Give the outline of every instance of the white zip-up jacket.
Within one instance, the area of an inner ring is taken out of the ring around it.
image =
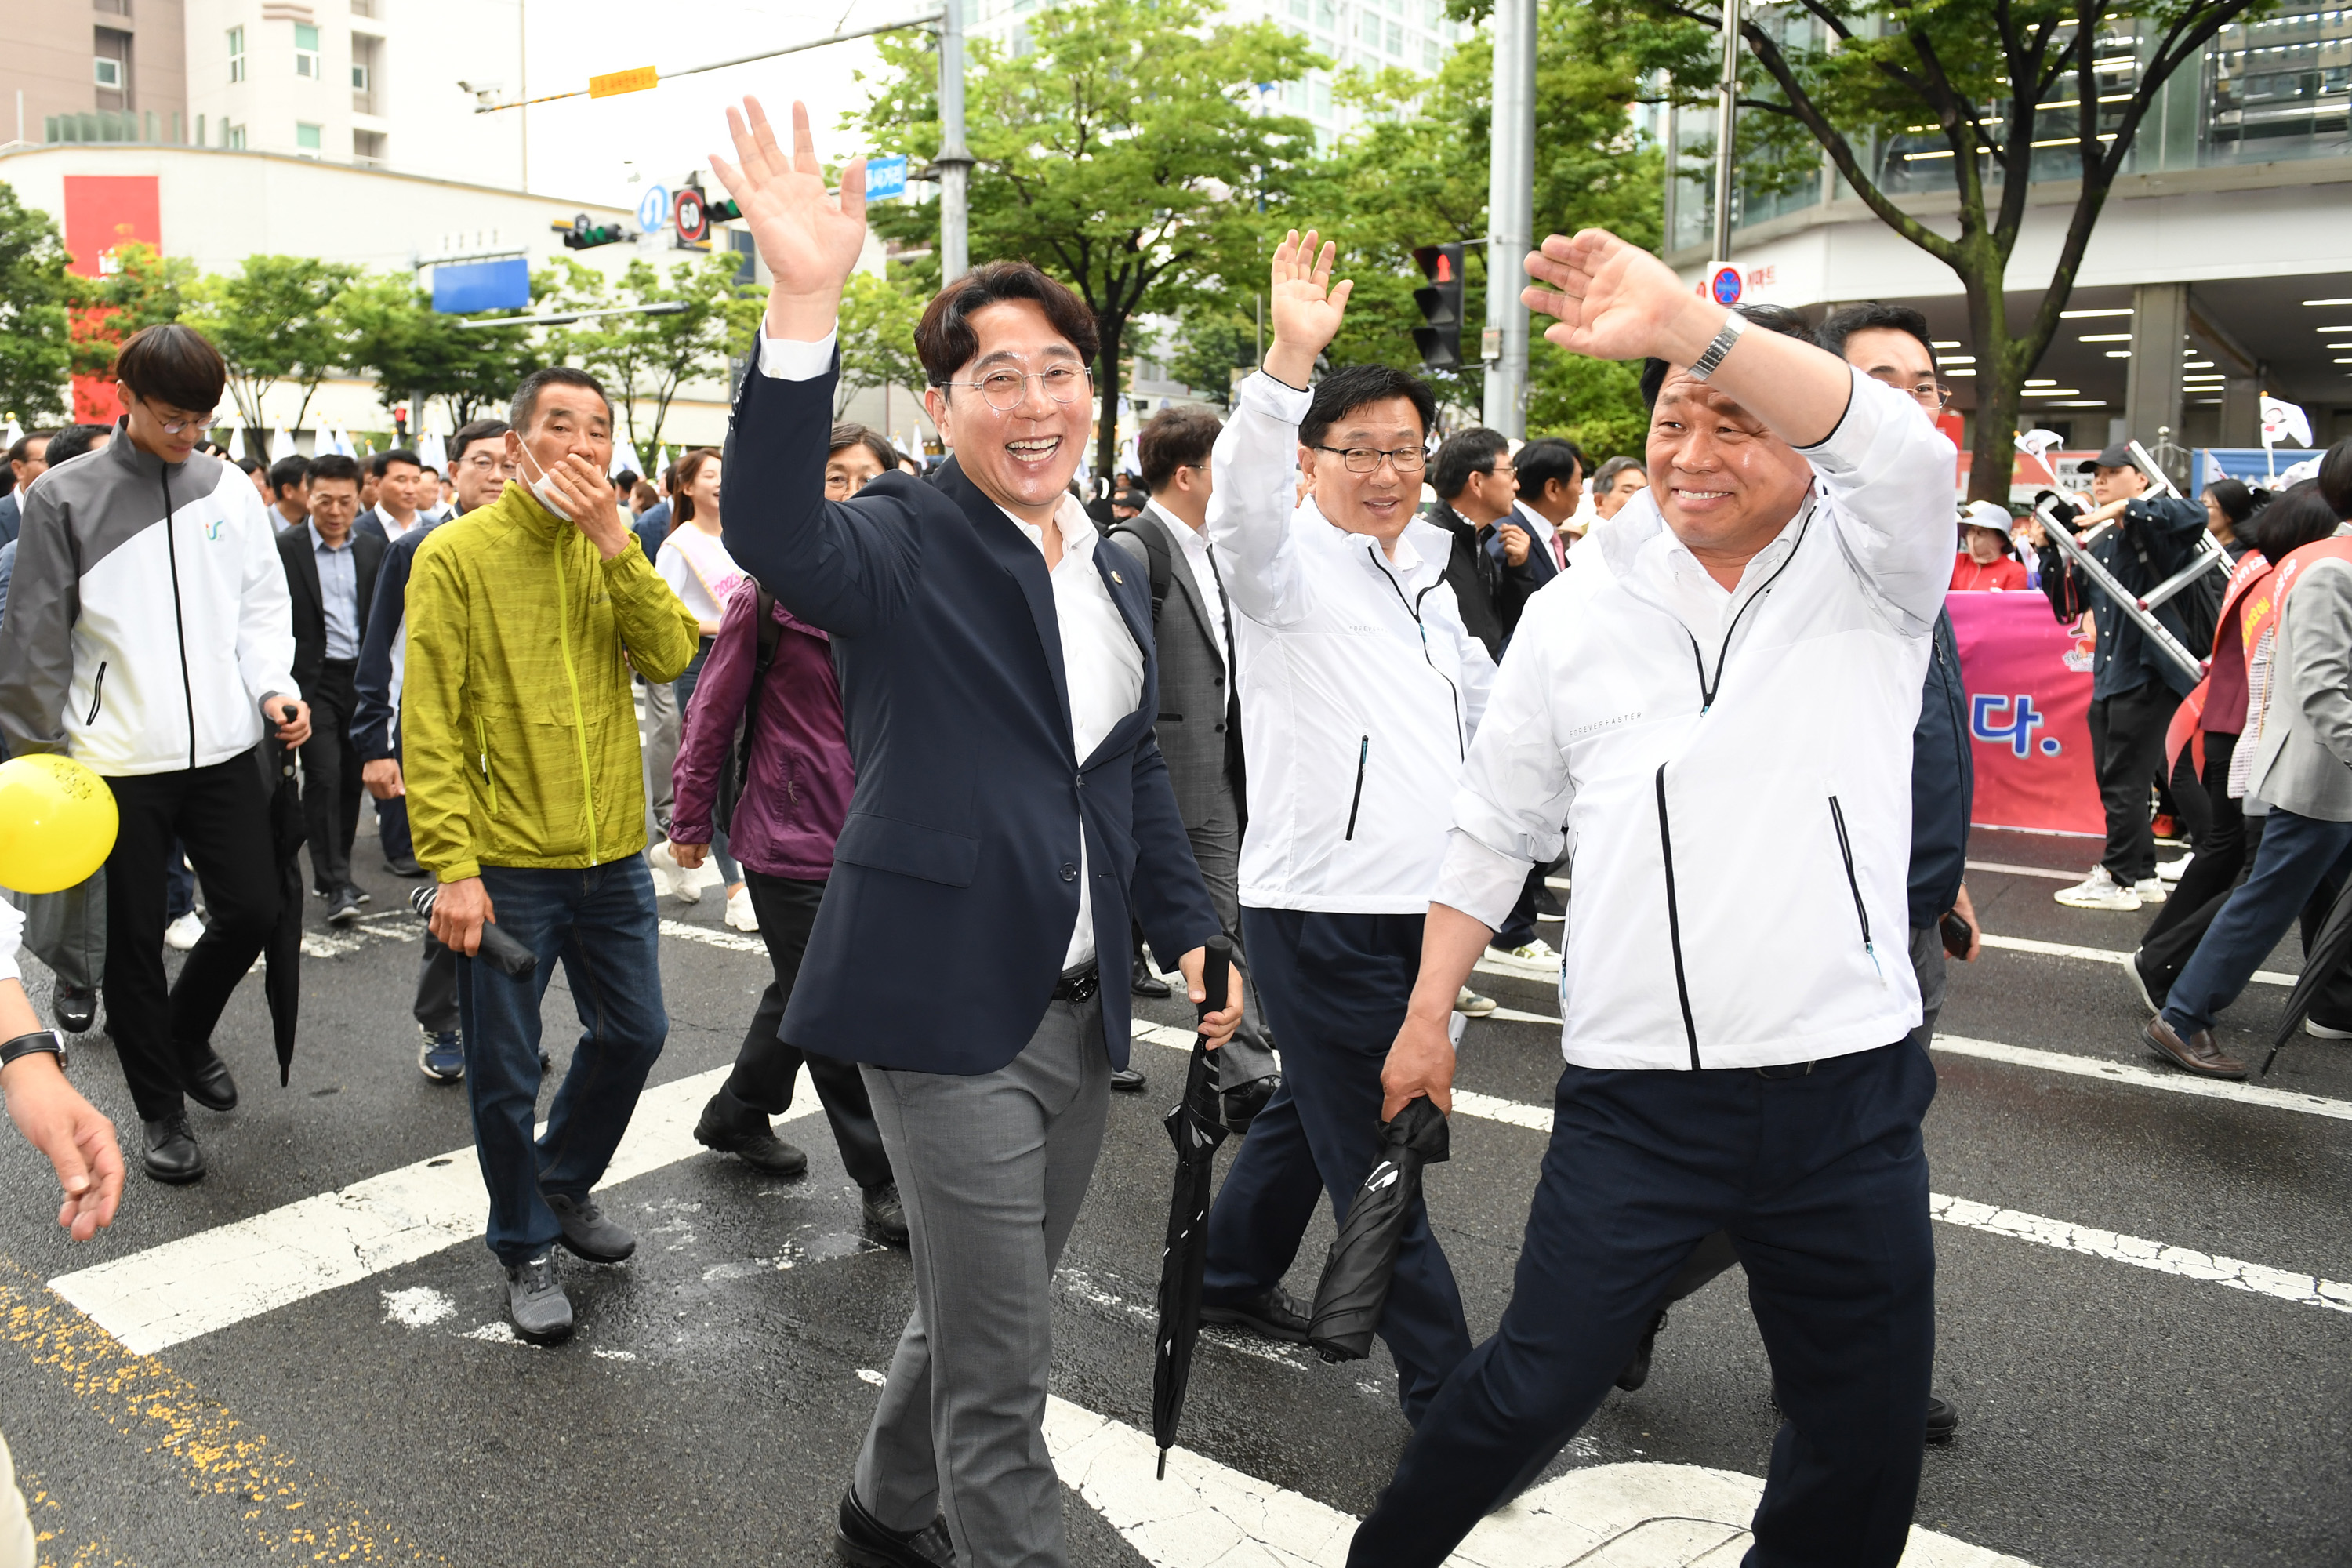
[[[1570,570],[1529,601],[1466,767],[1437,900],[1499,927],[1533,862],[1570,848],[1573,886],[1559,982],[1565,1059],[1591,1068],[1696,1069],[1792,1064],[1887,1046],[1918,1025],[1922,1006],[1907,953],[1912,742],[1933,627],[1948,581],[1956,453],[1906,395],[1856,373],[1849,408],[1830,437],[1807,451],[1817,479],[1797,514],[1727,595],[1666,527],[1651,492],[1643,493],[1593,536],[1607,571]]]
[[[1240,900],[1245,906],[1332,912],[1423,914],[1434,891],[1445,847],[1451,800],[1496,672],[1485,647],[1466,631],[1444,571],[1452,540],[1442,528],[1411,521],[1388,558],[1376,539],[1339,530],[1309,504],[1294,508],[1299,426],[1312,397],[1259,373],[1243,383],[1233,416],[1215,444],[1207,531],[1232,606],[1249,816],[1239,864]]]
[[[27,491],[6,617],[0,624],[0,734],[12,754],[63,751],[103,776],[139,775],[215,765],[253,750],[264,734],[260,701],[268,695],[300,696],[289,670],[294,650],[289,595],[268,514],[244,473],[201,453],[169,467],[118,432],[108,447],[47,471]]]

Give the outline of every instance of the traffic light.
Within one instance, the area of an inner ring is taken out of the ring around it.
[[[587,214],[579,214],[569,225],[558,219],[551,224],[551,228],[564,235],[564,244],[567,248],[583,249],[627,241],[632,237],[625,226],[619,224],[593,225]]]
[[[1417,247],[1412,254],[1430,282],[1414,292],[1415,301],[1424,317],[1426,324],[1412,331],[1424,367],[1440,370],[1461,369],[1460,342],[1463,317],[1463,245],[1455,243]]]

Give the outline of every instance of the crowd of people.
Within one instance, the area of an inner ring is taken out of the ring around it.
[[[0,741],[86,762],[115,794],[121,832],[90,887],[25,902],[62,1029],[88,1029],[100,992],[155,1181],[195,1182],[208,1168],[184,1103],[229,1111],[238,1090],[212,1041],[226,1002],[286,912],[273,806],[296,780],[311,891],[334,926],[363,918],[352,860],[368,797],[387,872],[419,881],[418,1067],[467,1093],[509,1319],[524,1339],[552,1344],[572,1328],[560,1256],[615,1264],[636,1246],[596,1193],[666,1041],[659,902],[723,888],[728,924],[761,937],[772,971],[696,1138],[779,1177],[810,1164],[774,1128],[805,1069],[875,1234],[909,1251],[915,1300],[839,1507],[836,1546],[851,1564],[1062,1563],[1062,1492],[1039,1431],[1051,1363],[1049,1280],[1093,1178],[1113,1089],[1147,1084],[1129,1058],[1131,999],[1181,977],[1244,1137],[1208,1217],[1203,1318],[1302,1343],[1308,1313],[1282,1286],[1319,1206],[1342,1215],[1381,1155],[1381,1126],[1419,1096],[1445,1111],[1482,959],[1558,974],[1564,1075],[1509,1303],[1496,1335],[1475,1344],[1445,1250],[1415,1200],[1381,1323],[1412,1439],[1349,1563],[1433,1564],[1556,1457],[1612,1387],[1639,1387],[1673,1302],[1741,1264],[1785,1418],[1754,1533],[1775,1561],[1896,1562],[1929,1441],[1959,1415],[1933,1391],[1933,1256],[1921,1132],[1947,963],[1979,949],[1964,871],[1974,777],[1948,591],[2030,587],[2098,626],[2092,728],[2110,832],[2100,869],[2065,901],[2126,909],[2161,895],[2149,802],[2164,785],[2194,850],[2130,970],[2154,1011],[2149,1045],[2191,1072],[2242,1077],[2210,1025],[2296,916],[2310,921],[2352,873],[2351,447],[2267,504],[2225,482],[2191,503],[2104,453],[2079,520],[2126,590],[2166,579],[2205,530],[2237,563],[2226,596],[2168,602],[2163,624],[2213,658],[2199,685],[2043,540],[2030,578],[2002,508],[1959,510],[1927,323],[1903,307],[1725,310],[1606,233],[1546,240],[1527,297],[1563,351],[1643,363],[1646,450],[1598,463],[1572,440],[1439,426],[1429,385],[1381,364],[1318,370],[1352,292],[1312,229],[1277,248],[1268,281],[1270,349],[1229,416],[1169,407],[1141,427],[1135,473],[1085,485],[1097,331],[1080,300],[1025,261],[985,261],[937,293],[914,334],[946,459],[930,468],[833,411],[840,297],[866,236],[855,163],[831,195],[799,110],[788,147],[748,102],[718,173],[774,281],[723,448],[689,450],[652,479],[614,472],[612,400],[590,374],[550,365],[447,440],[446,478],[405,450],[251,463],[204,445],[226,370],[194,330],[150,326],[116,357],[124,417],[20,440],[0,527]],[[541,1131],[543,996],[560,964],[581,1026]],[[58,1158],[77,1235],[109,1220],[121,1163]],[[45,1080],[53,1144],[95,1148],[90,1123]],[[1221,938],[1239,957],[1223,994],[1208,994],[1206,952]],[[2352,1037],[2351,988],[2323,1005],[2314,1030]],[[2165,738],[2184,700],[2200,718],[2175,768]],[[30,1014],[0,974],[0,1035]]]

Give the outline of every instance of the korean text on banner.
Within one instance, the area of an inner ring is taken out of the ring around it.
[[[1975,783],[1973,821],[1976,826],[2098,836],[2105,830],[2090,743],[2088,718],[2092,687],[2090,640],[2054,620],[2042,593],[1960,593],[1948,595],[1968,697]]]

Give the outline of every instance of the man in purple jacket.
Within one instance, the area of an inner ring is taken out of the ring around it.
[[[904,1211],[858,1067],[840,1058],[803,1053],[780,1037],[781,1025],[826,885],[855,780],[828,637],[748,584],[730,597],[686,715],[673,779],[675,801],[669,841],[682,867],[698,868],[707,852],[721,798],[734,801],[728,828],[773,967],[728,1081],[708,1103],[694,1132],[698,1141],[768,1173],[796,1177],[807,1169],[807,1154],[775,1136],[769,1121],[790,1108],[796,1072],[805,1065],[830,1122],[847,1173],[862,1189],[864,1219],[884,1240],[904,1247],[909,1236]],[[745,724],[749,775],[735,779],[738,722]]]

